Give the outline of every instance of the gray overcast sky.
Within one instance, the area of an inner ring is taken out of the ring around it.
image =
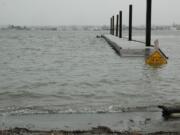
[[[116,14],[121,8],[123,11],[123,24],[128,24],[128,5],[133,3],[133,11],[134,9],[133,24],[136,25],[141,25],[145,24],[146,0],[0,0],[0,25],[6,25],[10,24],[21,25],[100,25],[109,24],[109,19],[112,14]],[[161,24],[165,24],[180,23],[180,0],[152,0],[153,4],[153,14],[152,23],[157,25]]]

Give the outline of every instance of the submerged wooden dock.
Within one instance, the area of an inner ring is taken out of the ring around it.
[[[110,34],[113,35],[117,36],[117,37],[121,38],[123,37],[122,34],[123,27],[122,26],[123,24],[122,23],[123,17],[122,19],[123,13],[121,9],[118,14],[116,16],[116,25],[115,22],[115,16],[113,15],[110,19]],[[151,16],[152,12],[152,0],[147,0],[146,3],[147,3],[146,12],[146,29],[145,42],[145,46],[149,47],[150,45],[151,47],[151,22],[152,14]],[[133,20],[133,6],[131,3],[129,6],[129,22],[128,39],[130,41],[134,41],[132,37]],[[141,42],[140,40],[139,42]]]
[[[103,37],[116,52],[119,55],[123,57],[144,57],[146,58],[154,49],[153,47],[149,46],[150,47],[145,47],[141,44],[137,42],[133,42],[133,41],[130,42],[125,39],[116,37],[117,36],[109,35],[102,35],[102,39]]]
[[[116,53],[122,57],[144,57],[146,65],[147,64],[153,66],[160,66],[168,63],[167,62],[168,57],[163,53],[161,49],[155,46],[144,46],[138,42],[134,42],[132,41],[130,42],[125,39],[121,39],[115,36],[111,35],[103,35],[100,37],[104,38],[115,51]]]
[[[147,0],[146,21],[146,29],[145,42],[136,40],[135,41],[132,37],[132,25],[133,7],[131,3],[129,6],[129,31],[127,39],[126,37],[125,39],[131,42],[127,43],[129,42],[124,43],[123,41],[124,39],[122,35],[122,11],[118,12],[120,13],[116,15],[116,25],[115,22],[115,16],[113,15],[110,20],[110,34],[108,35],[102,35],[102,36],[116,52],[118,54],[121,56],[137,56],[135,57],[141,56],[145,57],[145,63],[153,66],[157,66],[165,64],[167,64],[167,61],[168,57],[163,53],[159,47],[159,44],[158,39],[155,43],[155,45],[152,45],[151,42],[151,14],[152,4],[152,0]],[[142,43],[145,45],[140,45],[138,44]]]

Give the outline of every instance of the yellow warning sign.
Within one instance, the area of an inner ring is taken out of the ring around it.
[[[146,60],[146,64],[152,65],[156,65],[154,66],[159,65],[167,64],[167,60],[165,56],[158,50],[156,50],[151,54],[150,55]]]

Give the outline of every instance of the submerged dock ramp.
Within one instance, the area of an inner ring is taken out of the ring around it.
[[[102,39],[103,37],[116,52],[119,55],[123,57],[144,57],[145,59],[145,63],[149,65],[156,66],[167,64],[167,61],[168,57],[163,53],[161,49],[151,45],[152,46],[144,46],[143,42],[134,40],[130,41],[126,41],[128,40],[124,38],[119,38],[115,36],[111,35],[102,35]]]
[[[119,55],[123,57],[123,56],[128,57],[128,56],[131,57],[131,56],[134,57],[134,56],[139,57],[144,57],[144,56],[146,57],[152,52],[154,48],[150,46],[151,47],[145,47],[142,43],[131,41],[127,41],[127,39],[123,38],[119,38],[115,36],[111,35],[102,35],[102,36],[109,44]]]

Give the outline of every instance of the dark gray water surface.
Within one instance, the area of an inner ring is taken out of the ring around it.
[[[180,103],[180,31],[153,31],[153,39],[158,38],[162,48],[169,57],[168,64],[160,68],[154,68],[144,64],[144,58],[138,57],[131,58],[127,57],[121,58],[115,53],[103,39],[97,39],[95,35],[105,33],[100,31],[67,31],[29,30],[0,30],[0,114],[31,114],[62,113],[75,113],[120,112],[124,111],[141,110],[145,111],[153,110],[152,108],[160,104],[176,104]],[[138,36],[133,38],[143,38],[142,33],[137,31]]]

